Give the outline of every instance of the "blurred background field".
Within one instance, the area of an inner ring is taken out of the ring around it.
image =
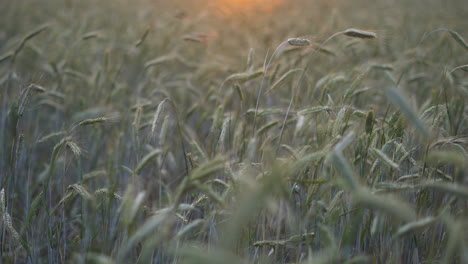
[[[355,0],[271,0],[178,0],[174,1],[124,0],[0,0],[0,263],[468,263],[468,174],[467,170],[468,120],[468,7],[463,0]]]

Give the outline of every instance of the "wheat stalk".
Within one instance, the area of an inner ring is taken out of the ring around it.
[[[66,145],[72,152],[76,158],[80,157],[82,153],[82,151],[80,147],[74,142],[70,140],[69,139],[66,143]]]
[[[3,187],[0,193],[0,206],[2,217],[2,219],[6,226],[8,230],[11,234],[15,241],[19,244],[21,244],[20,236],[18,232],[16,230],[13,225],[11,216],[10,215],[7,211],[5,199],[5,192]]]
[[[164,103],[169,99],[165,98],[158,106],[152,121],[151,132],[152,135],[154,135],[154,131],[156,130],[157,125],[160,118],[160,116],[164,109]]]

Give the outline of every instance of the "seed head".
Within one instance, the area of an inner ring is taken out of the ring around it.
[[[373,32],[356,29],[351,28],[344,31],[343,34],[350,37],[365,39],[372,39],[377,38],[377,34]]]
[[[311,43],[311,41],[307,39],[297,38],[289,38],[288,41],[289,44],[293,46],[309,46]]]

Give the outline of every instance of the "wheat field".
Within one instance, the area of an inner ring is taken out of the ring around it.
[[[334,263],[468,263],[468,19],[468,8],[464,0],[331,0],[250,1],[232,0],[99,0],[0,0],[0,264],[10,263]]]

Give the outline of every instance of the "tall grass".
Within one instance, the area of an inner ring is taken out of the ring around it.
[[[0,16],[0,263],[468,263],[467,214],[468,183],[467,50],[468,26],[464,1],[366,1],[296,1],[273,11],[269,8],[226,10],[204,1],[95,1],[21,0],[4,2]]]

